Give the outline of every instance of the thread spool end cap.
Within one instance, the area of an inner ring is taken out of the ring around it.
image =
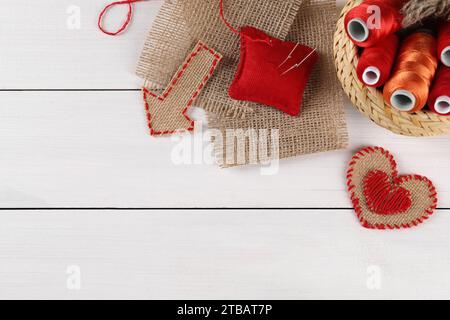
[[[394,92],[391,96],[390,100],[392,107],[400,111],[410,111],[414,109],[417,101],[416,98],[410,91],[406,90],[400,90],[402,89],[394,91]]]
[[[442,115],[446,115],[450,114],[450,97],[448,96],[440,96],[436,99],[435,103],[434,108],[436,111],[438,113]]]
[[[347,25],[347,30],[350,36],[354,41],[358,42],[362,42],[366,41],[369,37],[369,29],[367,26],[366,22],[359,18],[355,18],[351,20],[350,20]]]
[[[380,80],[381,76],[381,72],[377,67],[373,66],[368,66],[364,71],[362,77],[363,78],[363,82],[367,85],[373,86],[377,84]]]
[[[450,67],[450,46],[448,46],[442,51],[441,56],[441,60],[444,65],[448,67]]]

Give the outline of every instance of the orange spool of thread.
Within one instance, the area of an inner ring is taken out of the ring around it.
[[[428,100],[431,84],[435,75],[438,63],[437,54],[437,42],[434,36],[426,30],[422,30],[409,35],[402,43],[392,77],[385,85],[383,94],[385,101],[397,110],[409,112],[416,112],[424,108]]]

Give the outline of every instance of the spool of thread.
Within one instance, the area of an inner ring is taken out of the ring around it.
[[[443,115],[450,116],[450,68],[445,66],[441,66],[436,76],[428,101],[428,105],[431,110],[439,115]]]
[[[422,109],[426,105],[428,98],[431,84],[435,75],[438,63],[435,36],[423,30],[409,35],[405,40],[400,47],[399,53],[392,77],[386,84],[383,93],[385,101],[397,110],[411,112],[416,112]]]
[[[405,3],[410,0],[365,0],[362,4],[352,9],[346,14],[345,21],[345,25],[346,31],[352,42],[361,47],[369,47],[374,45],[381,40],[401,29],[403,17],[400,10]]]
[[[448,21],[444,23],[439,27],[438,36],[438,56],[440,60],[445,66],[450,67],[450,21]]]
[[[379,87],[385,84],[389,79],[395,60],[399,44],[399,39],[396,34],[392,34],[371,47],[365,48],[360,58],[357,68],[357,75],[361,82],[370,87]]]

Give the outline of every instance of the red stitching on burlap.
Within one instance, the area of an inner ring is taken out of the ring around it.
[[[347,181],[348,191],[358,219],[363,227],[370,229],[393,229],[410,228],[419,224],[420,224],[429,218],[437,207],[438,200],[437,197],[437,192],[431,180],[426,177],[415,174],[410,175],[398,176],[397,165],[392,154],[381,147],[366,147],[353,156],[349,163],[349,168],[347,172]],[[359,156],[363,156],[378,151],[386,157],[390,163],[393,176],[393,180],[400,183],[411,180],[420,180],[426,182],[429,190],[430,198],[432,202],[431,206],[425,210],[424,215],[406,224],[397,225],[381,224],[371,224],[362,216],[363,214],[360,204],[360,199],[356,197],[355,193],[352,190],[357,187],[352,182],[354,167]]]
[[[402,182],[394,181],[394,184],[392,184],[387,173],[380,170],[373,170],[367,174],[363,181],[363,191],[367,205],[372,212],[383,215],[389,215],[402,213],[410,209],[412,204],[410,191],[397,185]]]
[[[182,111],[182,115],[190,122],[190,126],[185,130],[190,131],[194,130],[195,123],[187,114],[188,109],[193,103],[207,82],[213,74],[218,64],[222,57],[213,50],[203,43],[199,42],[196,50],[191,53],[176,76],[172,79],[170,84],[159,96],[144,87],[142,90],[143,92],[143,96],[149,129],[152,136],[157,136],[177,133],[180,130],[164,131],[155,131],[152,125],[152,118],[148,101],[148,95],[161,101],[164,101],[173,89],[173,88],[181,77],[195,56],[202,50],[206,50],[213,55],[215,59],[213,60],[212,65],[207,76],[203,80],[191,97],[186,106]]]

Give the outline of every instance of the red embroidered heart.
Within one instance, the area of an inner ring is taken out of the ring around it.
[[[403,213],[409,209],[412,203],[411,198],[411,193],[407,190],[391,183],[389,176],[384,171],[375,170],[370,172],[364,179],[364,193],[367,205],[373,212],[384,215]]]
[[[381,147],[368,147],[355,154],[350,163],[347,175],[347,181],[348,189],[354,208],[361,223],[364,227],[381,229],[408,228],[422,223],[432,215],[437,206],[437,194],[432,182],[425,177],[417,175],[398,176],[396,163],[392,155]]]

